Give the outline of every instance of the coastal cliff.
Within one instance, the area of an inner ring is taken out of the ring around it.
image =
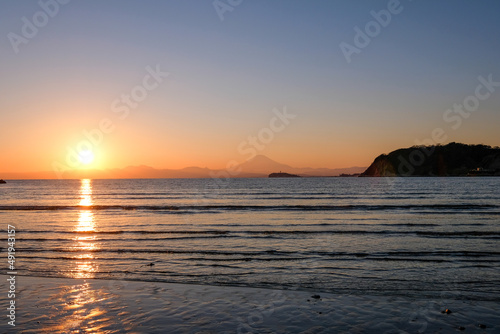
[[[360,176],[382,177],[393,176],[500,176],[500,148],[483,145],[469,145],[454,142],[446,145],[421,146],[399,149],[387,154],[383,154],[377,157],[373,162]]]

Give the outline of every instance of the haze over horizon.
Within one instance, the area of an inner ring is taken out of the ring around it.
[[[459,142],[470,144],[500,145],[500,84],[499,3],[495,1],[359,1],[355,2],[307,1],[233,1],[231,6],[227,1],[82,1],[42,0],[38,1],[5,1],[0,4],[0,49],[0,88],[4,95],[0,102],[0,173],[108,169],[145,165],[160,169],[179,169],[191,166],[221,170],[259,154],[293,167],[330,168],[367,167],[379,154],[414,145]]]
[[[358,174],[366,170],[366,167],[355,166],[346,168],[331,169],[325,168],[295,167],[275,161],[264,155],[258,155],[242,163],[235,164],[223,169],[215,169],[203,168],[199,166],[190,166],[178,169],[160,169],[145,165],[133,165],[122,168],[100,169],[82,169],[62,172],[58,174],[53,171],[23,172],[17,172],[3,173],[2,177],[12,179],[52,179],[56,178],[65,179],[110,179],[123,178],[127,179],[138,178],[242,178],[266,177],[273,172],[285,172],[308,177],[316,177],[321,176],[325,177],[338,176],[341,174]]]

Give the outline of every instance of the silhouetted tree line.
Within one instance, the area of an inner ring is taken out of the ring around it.
[[[446,145],[422,146],[414,146],[409,148],[399,149],[387,154],[383,154],[377,157],[367,170],[360,175],[362,176],[456,176],[475,175],[474,172],[478,175],[500,175],[500,148],[483,145],[470,145],[452,142]]]

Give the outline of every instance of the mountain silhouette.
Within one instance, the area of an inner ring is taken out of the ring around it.
[[[363,167],[356,167],[332,169],[326,168],[298,168],[277,162],[263,155],[258,155],[237,166],[245,173],[262,174],[268,175],[272,173],[281,172],[300,175],[301,176],[338,176],[341,174],[353,174],[362,172],[367,168]]]
[[[258,155],[244,162],[238,166],[243,172],[252,173],[265,174],[267,175],[272,172],[277,171],[290,171],[295,169],[288,165],[279,163],[263,155]]]
[[[123,168],[118,168],[102,170],[69,170],[62,173],[62,178],[67,179],[98,178],[103,179],[126,178],[208,178],[229,177],[228,171],[223,170],[195,167],[188,167],[181,169],[158,169],[144,165],[138,166],[130,166]],[[281,172],[295,174],[302,176],[338,176],[342,174],[362,173],[367,167],[356,167],[335,169],[321,168],[297,168],[277,162],[263,155],[258,155],[236,166],[234,170],[230,177],[236,177],[240,178],[251,177],[268,177],[270,173]],[[55,172],[47,171],[43,172],[15,173],[8,173],[2,174],[5,179],[50,179],[59,178]]]

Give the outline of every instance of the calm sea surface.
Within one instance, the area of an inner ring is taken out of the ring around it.
[[[16,253],[18,274],[29,276],[116,279],[299,289],[352,294],[376,294],[487,300],[500,301],[500,178],[295,178],[291,179],[231,179],[65,180],[14,180],[0,186],[0,219],[3,235],[2,252],[7,246],[6,235],[7,223],[16,226]]]

